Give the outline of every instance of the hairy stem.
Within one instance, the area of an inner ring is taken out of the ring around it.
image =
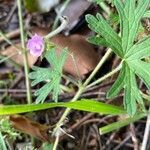
[[[105,75],[94,82],[88,85],[87,88],[89,88],[95,85],[100,83],[104,80],[110,77],[114,74],[116,73],[121,69],[122,65],[120,63],[120,65],[110,72]]]
[[[66,8],[70,1],[71,0],[66,0],[63,4],[58,13],[57,12],[57,17],[56,17],[53,25],[52,30],[55,30],[57,28],[59,19],[61,15]]]
[[[68,23],[68,18],[64,16],[62,16],[61,18],[60,16],[61,25],[55,30],[51,32],[47,35],[46,34],[45,39],[48,39],[56,35],[66,28],[66,27]]]
[[[88,85],[91,80],[102,66],[107,59],[110,55],[112,53],[111,49],[108,49],[104,56],[103,56],[101,60],[91,74],[86,80],[83,85],[86,86]]]
[[[21,36],[21,42],[23,50],[23,57],[24,63],[24,67],[26,82],[27,94],[27,98],[28,104],[32,103],[31,90],[29,77],[28,76],[29,72],[29,68],[28,63],[27,54],[25,50],[25,45],[24,30],[23,22],[22,13],[22,2],[21,0],[17,0],[18,10],[19,21]]]

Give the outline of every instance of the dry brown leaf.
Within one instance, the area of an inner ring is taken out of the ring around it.
[[[19,51],[13,46],[9,46],[9,47],[2,51],[0,51],[0,54],[4,56],[9,56],[7,57],[11,56],[13,57],[11,57],[11,58],[13,61],[23,66],[24,62],[23,61],[23,54],[19,53]],[[38,58],[39,57],[35,57],[33,56],[29,53],[27,54],[29,66],[30,68],[34,65]],[[19,48],[20,47],[21,47],[21,44],[16,44],[15,46]],[[20,50],[21,53],[21,48]],[[13,56],[12,55],[15,55]]]
[[[76,34],[74,35],[73,35],[66,37],[63,35],[58,35],[52,38],[51,41],[60,48],[57,49],[58,54],[59,53],[60,53],[62,49],[63,48],[67,47],[70,53],[73,55],[74,59],[70,56],[69,55],[65,63],[64,67],[64,71],[76,77],[78,76],[78,71],[81,78],[82,77],[86,74],[93,70],[97,64],[99,60],[98,54],[97,53],[91,45],[86,41],[85,37],[81,35]]]
[[[75,77],[84,77],[84,75],[88,73],[94,69],[97,64],[99,60],[99,56],[98,54],[95,50],[92,45],[87,42],[85,36],[84,36],[77,34],[66,36],[60,34],[50,39],[50,41],[54,43],[58,48],[57,49],[57,53],[59,54],[63,48],[67,47],[71,55],[69,55],[65,63],[64,68],[63,67],[64,72],[68,73]],[[7,56],[9,56],[13,54],[18,52],[15,47],[10,46],[0,53],[1,54]],[[36,33],[42,36],[43,36],[49,33],[48,29],[39,28],[35,27],[32,31],[34,33]],[[21,53],[20,55],[16,55],[12,57],[12,60],[21,65],[23,65],[23,58]],[[37,60],[39,58],[35,57],[34,57],[28,53],[28,57],[29,65],[31,68]],[[20,44],[15,45],[19,47],[20,47]],[[72,57],[73,55],[74,59]]]
[[[67,47],[70,53],[73,54],[75,60],[75,64],[72,57],[70,55],[68,58],[64,66],[64,71],[76,77],[78,76],[78,71],[81,78],[82,77],[86,74],[93,70],[96,66],[99,60],[99,56],[91,44],[86,41],[86,37],[78,34],[71,35],[69,36],[65,36],[60,34],[50,39],[51,43],[52,42],[58,47],[57,52],[60,53],[62,49],[63,48]],[[46,35],[48,33],[48,29],[37,28],[33,28],[33,33],[37,33],[42,36]],[[77,67],[79,69],[76,69],[76,65]]]
[[[43,141],[49,141],[48,131],[49,127],[45,125],[43,125],[33,121],[26,117],[19,115],[12,115],[11,117],[10,115],[10,120],[14,128],[22,132],[33,136],[37,138],[42,140]]]

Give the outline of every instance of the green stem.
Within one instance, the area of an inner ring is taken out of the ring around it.
[[[120,64],[119,66],[110,72],[105,75],[94,82],[88,85],[87,88],[89,88],[95,85],[100,83],[106,79],[110,77],[114,74],[116,73],[121,69],[122,65]]]
[[[65,29],[68,24],[68,18],[64,16],[65,17],[60,17],[61,23],[61,25],[55,30],[49,33],[49,34],[44,37],[46,39],[47,39],[51,38],[59,33]]]
[[[73,90],[72,89],[67,87],[68,86],[60,85],[61,89],[66,92],[69,93],[73,92]]]
[[[22,2],[21,0],[17,0],[18,10],[19,21],[21,36],[21,42],[23,50],[23,57],[24,63],[24,67],[26,82],[27,94],[27,98],[28,104],[32,103],[31,90],[29,77],[28,76],[29,72],[29,68],[28,63],[27,54],[25,50],[25,46],[24,31],[23,21],[22,14]]]
[[[78,91],[74,97],[71,101],[72,102],[76,101],[85,90],[87,85],[91,80],[97,72],[102,66],[107,59],[110,55],[111,54],[111,50],[109,49],[105,54],[96,67],[91,74],[83,84],[84,85],[79,86],[79,87]],[[54,130],[54,134],[56,132],[65,119],[66,117],[69,113],[71,109],[69,108],[67,108],[61,117],[59,121],[58,121]]]
[[[57,146],[59,141],[59,136],[56,136],[55,142],[54,143],[53,150],[57,150]]]
[[[61,76],[66,80],[67,80],[77,86],[78,86],[78,83],[73,79],[69,77],[64,74]]]
[[[79,87],[79,89],[75,96],[74,97],[71,101],[72,102],[76,101],[80,96],[86,89],[91,87],[92,86],[101,82],[112,76],[112,75],[116,73],[121,69],[121,65],[118,66],[118,67],[109,73],[105,75],[99,79],[95,82],[94,82],[91,84],[85,87],[86,86],[83,86]],[[67,108],[60,119],[56,125],[56,129],[55,127],[54,132],[59,128],[57,127],[61,127],[60,126],[65,119],[66,117],[69,113],[71,109],[69,108]],[[88,81],[90,81],[89,79]]]
[[[55,128],[53,132],[56,133],[57,131],[58,130],[65,119],[66,117],[69,113],[71,109],[69,108],[67,108],[64,112],[60,119],[57,123]],[[78,91],[74,97],[71,101],[72,102],[76,101],[80,96],[82,93],[83,91],[84,90],[80,87]]]
[[[66,0],[60,9],[56,18],[53,25],[52,30],[52,31],[56,29],[57,28],[59,19],[61,15],[66,8],[70,1],[71,0]]]
[[[84,83],[84,84],[82,85],[87,86],[91,80],[102,66],[106,60],[107,60],[110,55],[111,55],[112,51],[111,49],[108,49],[104,56],[103,56],[101,60],[98,64],[94,70]]]

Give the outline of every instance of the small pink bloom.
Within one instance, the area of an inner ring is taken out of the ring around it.
[[[36,34],[33,36],[32,37],[32,38],[28,40],[27,44],[27,48],[30,50],[30,54],[36,57],[37,57],[41,56],[43,51],[44,51],[44,41],[42,37]]]

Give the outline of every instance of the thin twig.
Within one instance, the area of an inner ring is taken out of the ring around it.
[[[120,142],[121,143],[117,145],[114,149],[115,150],[121,149],[119,148],[124,145],[131,137],[130,133],[124,140]]]
[[[137,140],[135,128],[134,124],[132,124],[134,123],[130,124],[130,128],[131,132],[130,131],[131,135],[131,138],[133,142],[134,148],[134,150],[139,150],[138,140]]]

